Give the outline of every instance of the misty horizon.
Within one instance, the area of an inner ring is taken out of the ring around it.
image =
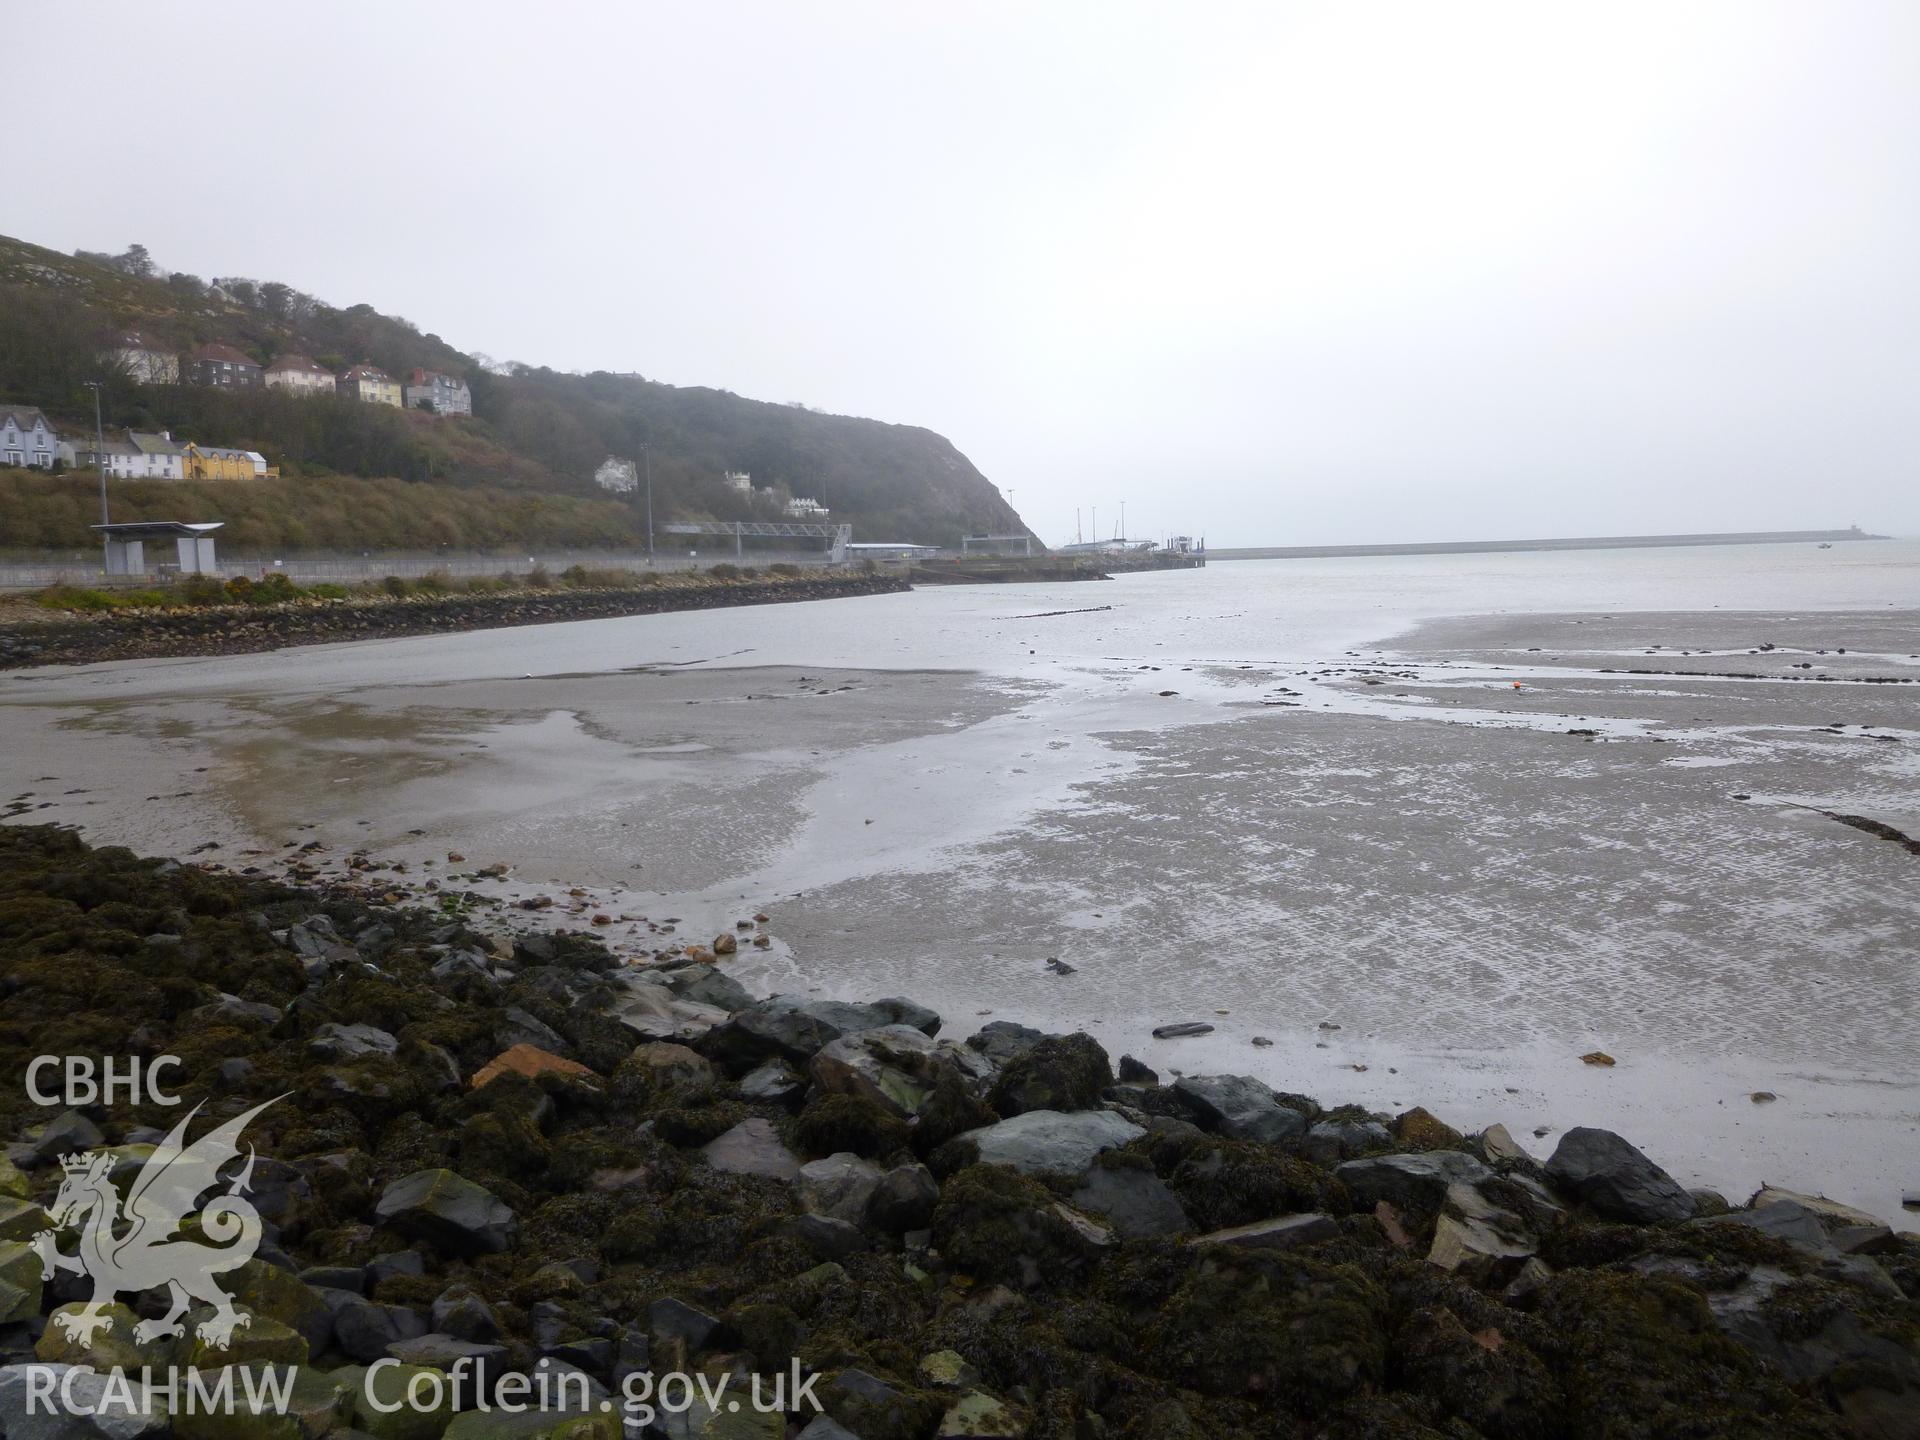
[[[352,77],[302,105],[317,125],[197,126],[186,109],[146,113],[134,128],[109,106],[62,110],[66,154],[0,229],[66,252],[144,244],[165,269],[286,282],[338,307],[367,302],[467,351],[565,371],[613,371],[939,431],[970,458],[1049,544],[1113,531],[1124,501],[1131,535],[1205,534],[1214,546],[1353,544],[1770,529],[1920,530],[1909,355],[1920,299],[1912,268],[1920,206],[1905,157],[1920,137],[1920,15],[1896,5],[1854,4],[1810,13],[1777,6],[1616,7],[1597,19],[1504,6],[1392,11],[1390,24],[1332,11],[974,10],[940,17],[856,6],[808,16],[755,5],[692,13],[603,11],[582,27],[528,34],[483,5],[451,27],[419,14],[276,17],[217,5],[184,25],[130,6],[26,14],[16,25],[38,53],[85,54],[110,95],[160,67],[249,74],[299,49],[308,73]],[[23,113],[51,113],[65,80],[53,69],[20,76]]]

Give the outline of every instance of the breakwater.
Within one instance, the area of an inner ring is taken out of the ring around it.
[[[1830,544],[1888,538],[1862,531],[1858,526],[1842,530],[1697,533],[1693,534],[1573,537],[1533,539],[1316,546],[1214,547],[1206,553],[1213,560],[1323,558],[1645,548],[1763,544],[1814,543]]]
[[[1110,554],[1050,554],[1027,557],[987,556],[944,557],[915,561],[909,571],[916,584],[974,584],[1101,580],[1125,572],[1205,568],[1205,554],[1115,552]]]

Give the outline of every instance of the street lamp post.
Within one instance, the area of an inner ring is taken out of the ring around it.
[[[651,468],[650,463],[651,441],[641,442],[645,478],[645,508],[648,552],[650,566],[655,562],[655,543],[651,489]]]
[[[96,458],[99,468],[102,525],[110,523],[107,481],[107,458],[105,454],[101,402],[101,381],[84,382],[94,393],[96,413]]]

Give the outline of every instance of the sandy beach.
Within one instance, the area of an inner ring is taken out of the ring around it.
[[[1920,595],[1909,545],[1872,555],[1512,556],[1271,568],[1253,563],[1089,585],[876,597],[724,615],[661,616],[245,656],[24,672],[5,679],[6,786],[17,812],[141,850],[272,868],[312,841],[335,866],[359,850],[401,884],[560,900],[519,923],[589,925],[635,953],[715,932],[760,909],[772,915],[773,947],[731,965],[750,987],[837,996],[908,992],[952,1015],[1080,1027],[1166,1071],[1238,1071],[1336,1103],[1428,1106],[1465,1129],[1499,1121],[1541,1150],[1568,1124],[1604,1124],[1653,1147],[1681,1180],[1742,1196],[1763,1181],[1822,1191],[1913,1227],[1899,1203],[1920,1138],[1919,856],[1836,815],[1920,831]],[[1155,1023],[1211,1022],[1202,1039],[1152,1041]],[[1768,590],[1809,602],[1792,611],[1756,603]],[[504,879],[453,880],[501,863]],[[1821,570],[1781,581],[1781,561]]]

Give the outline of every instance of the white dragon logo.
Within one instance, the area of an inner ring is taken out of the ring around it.
[[[133,1337],[140,1343],[185,1335],[180,1319],[194,1301],[214,1307],[214,1314],[195,1325],[195,1335],[213,1349],[226,1349],[235,1329],[251,1321],[213,1281],[216,1275],[239,1268],[252,1258],[264,1233],[259,1214],[244,1194],[250,1187],[256,1157],[250,1145],[245,1166],[221,1193],[198,1210],[197,1230],[214,1244],[176,1233],[193,1214],[201,1196],[219,1183],[219,1171],[240,1154],[239,1136],[248,1124],[282,1096],[260,1105],[187,1144],[186,1129],[202,1107],[196,1105],[155,1150],[130,1185],[123,1203],[112,1179],[117,1157],[102,1149],[61,1158],[65,1178],[48,1213],[51,1224],[30,1242],[41,1256],[45,1280],[64,1270],[80,1273],[93,1280],[93,1296],[78,1312],[59,1312],[53,1319],[69,1338],[83,1345],[114,1322],[103,1310],[121,1293],[138,1293],[166,1286],[171,1299],[167,1315],[137,1324]],[[57,1249],[59,1233],[83,1221],[77,1255],[68,1256]]]

